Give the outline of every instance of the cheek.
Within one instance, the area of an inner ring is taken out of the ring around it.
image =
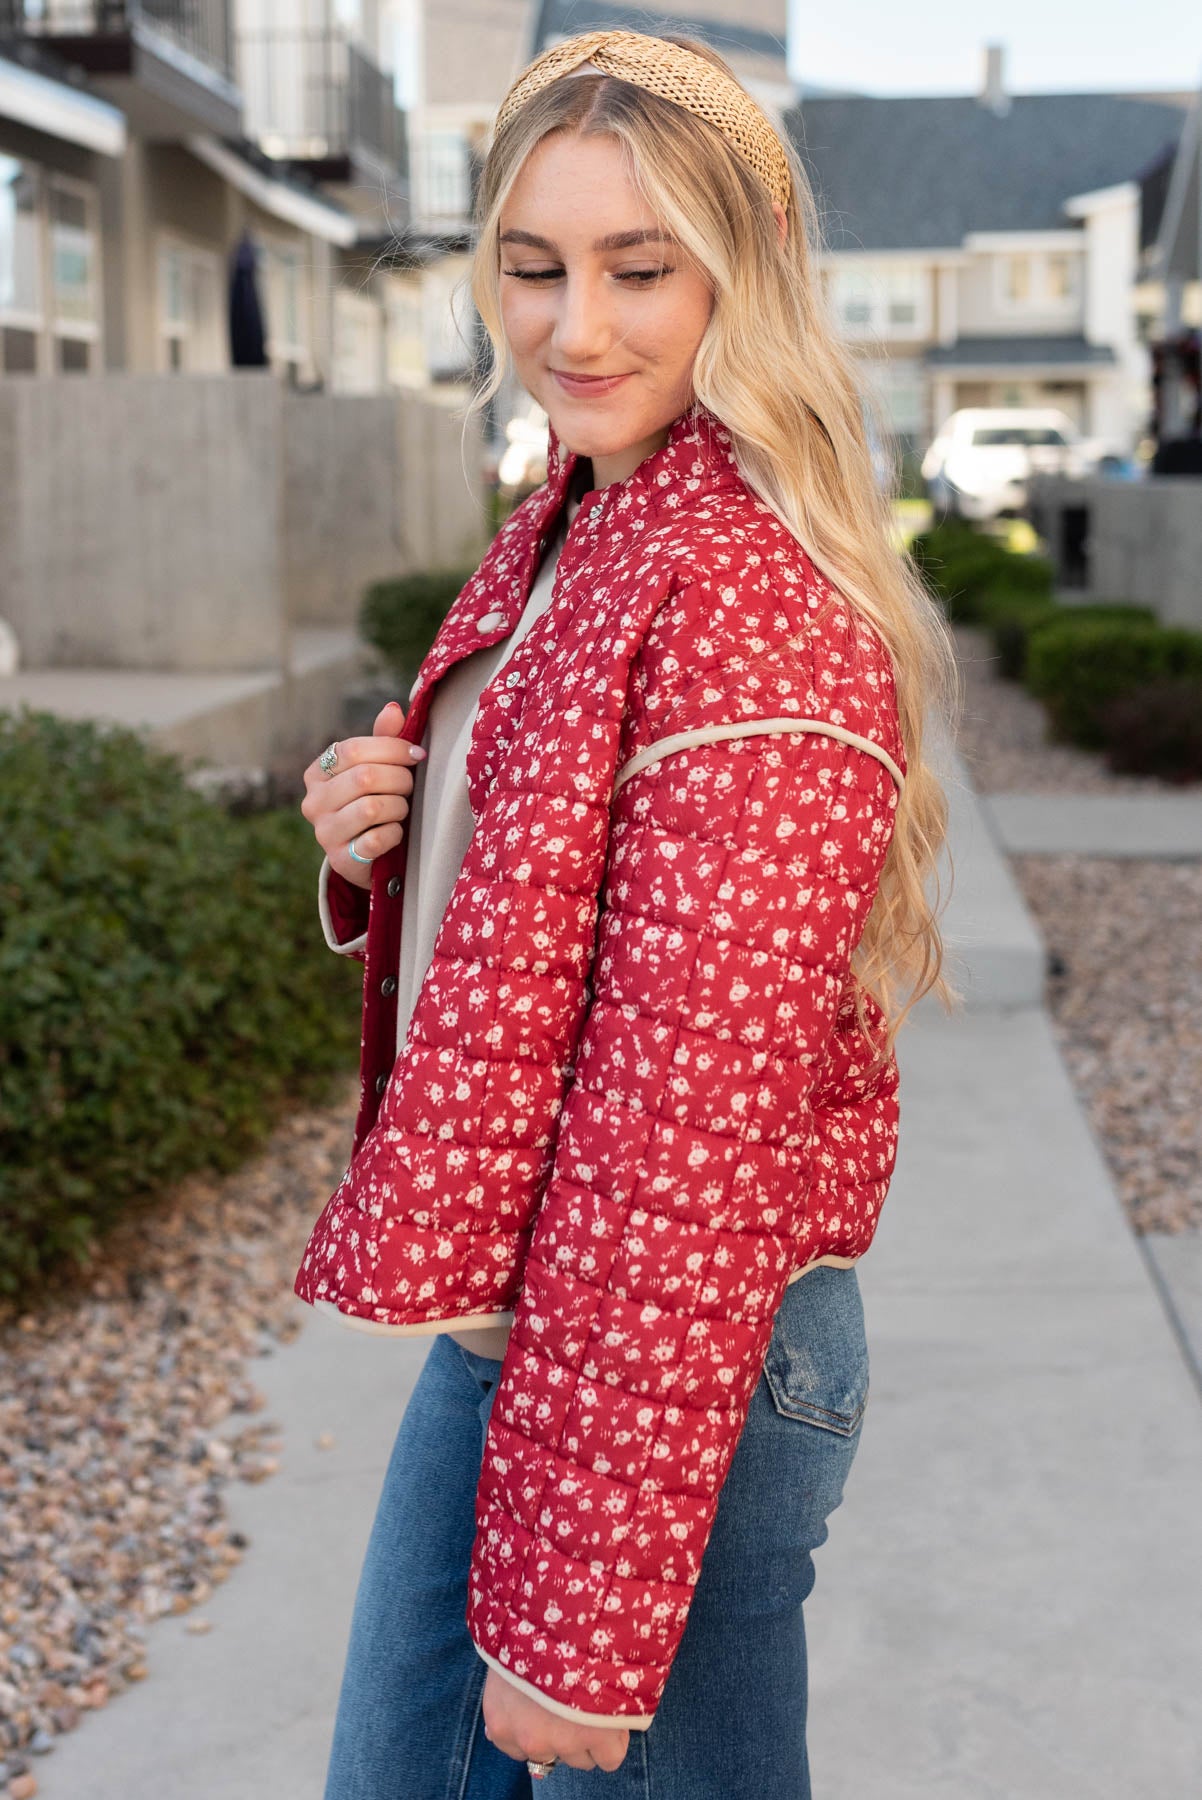
[[[537,345],[546,332],[545,309],[536,293],[524,292],[515,285],[508,285],[501,290],[501,319],[506,338],[516,353]]]

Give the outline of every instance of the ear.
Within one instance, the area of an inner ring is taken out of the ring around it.
[[[783,245],[786,239],[788,227],[787,216],[783,207],[779,201],[773,199],[771,203],[774,216],[777,221],[779,242]]]

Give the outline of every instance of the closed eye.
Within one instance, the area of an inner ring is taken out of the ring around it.
[[[631,282],[637,285],[647,285],[674,272],[672,268],[665,266],[654,269],[619,272],[617,280]],[[504,270],[503,273],[519,280],[533,282],[556,279],[563,275],[562,267],[536,270],[525,269],[519,270]]]

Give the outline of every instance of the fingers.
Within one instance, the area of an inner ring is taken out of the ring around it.
[[[376,857],[402,840],[399,825],[408,815],[408,800],[405,794],[365,794],[345,806],[338,806],[335,812],[321,812],[313,822],[313,834],[328,856],[355,838],[359,857]],[[380,845],[382,850],[372,850],[371,844],[363,849],[363,838]],[[381,827],[390,838],[386,845],[377,833]],[[390,832],[391,826],[399,826],[395,833]]]
[[[405,714],[399,702],[394,700],[387,703],[377,716],[373,728],[374,735],[395,735],[403,726]]]

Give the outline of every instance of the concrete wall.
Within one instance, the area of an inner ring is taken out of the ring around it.
[[[1073,590],[1082,598],[1115,599],[1147,604],[1163,622],[1202,630],[1202,479],[1187,477],[1154,477],[1138,482],[1095,480],[1073,481],[1058,477],[1041,477],[1030,485],[1032,515],[1062,568],[1060,522],[1066,509],[1084,507],[1088,513],[1087,586]]]
[[[284,504],[284,574],[288,615],[298,623],[353,626],[366,583],[423,568],[477,563],[488,541],[485,499],[479,475],[482,447],[478,425],[465,434],[458,414],[444,407],[394,393],[382,395],[285,395],[283,404]]]
[[[281,503],[279,478],[280,386],[272,376],[255,372],[235,376],[172,378],[124,374],[71,379],[28,377],[0,384],[0,612],[16,630],[24,665],[229,670],[273,666],[283,658],[285,625],[281,577]]]
[[[71,380],[31,377],[0,383],[0,613],[16,630],[23,667],[223,672],[265,670],[285,665],[290,624],[354,625],[365,582],[426,566],[475,563],[488,543],[478,428],[468,432],[461,462],[462,421],[453,410],[407,394],[360,396],[290,394],[269,371],[206,376],[109,375]]]

